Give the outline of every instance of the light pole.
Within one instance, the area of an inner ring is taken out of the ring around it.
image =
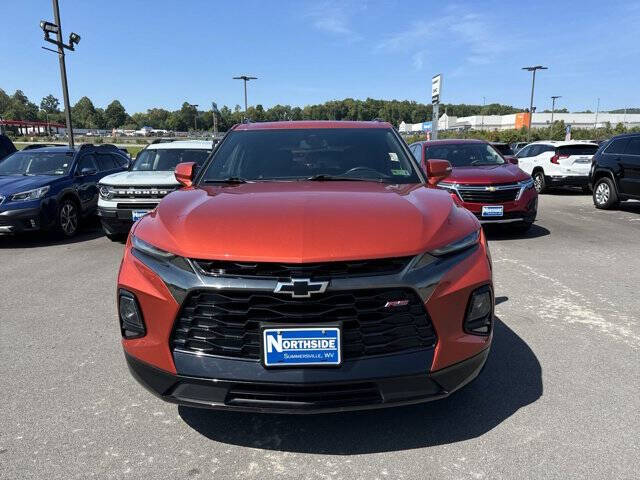
[[[554,122],[555,104],[556,100],[562,97],[560,96],[551,96],[552,102],[552,113],[551,120],[551,124],[552,126]]]
[[[41,48],[51,51],[58,54],[59,60],[65,110],[66,123],[68,134],[70,148],[74,148],[74,144],[70,106],[67,81],[65,58],[64,49],[74,51],[74,46],[80,42],[81,37],[77,34],[72,32],[69,37],[69,43],[65,44],[62,39],[62,31],[60,19],[58,0],[52,0],[53,11],[55,24],[44,20],[40,22],[40,26],[44,33],[44,40],[57,46],[57,50],[50,49],[46,47]],[[50,37],[51,34],[56,34],[56,40]]]
[[[217,113],[218,109],[216,103],[212,101],[212,109],[213,125],[213,129],[214,137],[217,133]]]
[[[243,80],[244,84],[244,95],[245,111],[245,115],[247,115],[248,106],[247,99],[247,81],[258,79],[255,77],[245,75],[234,77],[232,78],[238,80]]]
[[[537,70],[544,70],[549,68],[540,65],[536,65],[538,66],[522,67],[523,70],[532,71],[532,84],[530,102],[530,108],[529,110],[530,116],[528,134],[528,139],[530,141],[533,116],[533,104],[535,84],[535,78]]]
[[[598,118],[599,112],[600,102],[600,98],[598,98],[597,101],[597,107],[595,116],[594,129],[594,130],[597,129]]]
[[[484,130],[484,113],[486,101],[486,97],[484,95],[483,98],[483,104],[481,120],[481,130]]]
[[[194,124],[194,130],[197,131],[197,116],[198,114],[197,107],[200,105],[196,104],[189,104],[189,106],[195,109]]]

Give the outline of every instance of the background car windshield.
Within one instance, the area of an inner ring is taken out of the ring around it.
[[[196,162],[199,166],[203,165],[205,161],[211,152],[211,150],[197,149],[182,149],[175,148],[171,149],[148,149],[144,150],[139,153],[133,166],[132,170],[137,171],[173,171],[178,163],[187,162]]]
[[[495,149],[490,145],[481,143],[462,143],[458,144],[427,146],[425,155],[427,159],[441,159],[448,160],[453,167],[461,167],[485,165],[499,165],[506,162]]]
[[[503,155],[508,156],[512,156],[515,154],[514,153],[510,145],[506,144],[494,144],[493,147],[497,150]]]
[[[0,162],[0,175],[14,175],[18,174],[25,175],[66,175],[69,171],[73,158],[73,153],[56,153],[36,152],[31,150],[23,152],[17,152],[11,155]]]
[[[216,152],[213,160],[203,177],[203,181],[213,181],[236,177],[251,181],[282,180],[301,180],[317,176],[357,178],[395,183],[420,183],[420,179],[407,155],[393,132],[387,129],[292,129],[231,132]]]

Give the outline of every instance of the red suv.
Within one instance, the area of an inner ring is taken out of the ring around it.
[[[451,175],[445,180],[438,183],[437,186],[450,192],[454,198],[475,215],[483,224],[490,223],[509,224],[522,231],[528,230],[536,219],[538,196],[531,176],[518,168],[516,159],[512,157],[505,157],[492,145],[485,141],[476,140],[448,139],[444,140],[417,142],[410,146],[411,151],[425,169],[428,159],[443,159],[449,161],[453,168]]]
[[[300,413],[348,410],[421,402],[445,397],[476,377],[485,363],[491,342],[494,301],[490,255],[480,224],[470,212],[456,204],[447,192],[427,187],[447,177],[451,166],[444,160],[427,161],[427,178],[390,124],[379,122],[313,122],[248,123],[234,127],[199,171],[194,163],[179,163],[174,174],[183,187],[167,195],[153,211],[135,223],[128,238],[118,278],[118,308],[123,345],[130,370],[140,383],[165,400],[192,406],[257,411]]]

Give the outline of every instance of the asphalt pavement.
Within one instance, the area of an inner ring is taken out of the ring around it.
[[[497,303],[495,339],[487,367],[476,381],[445,400],[422,405],[365,412],[310,416],[284,416],[217,412],[178,407],[156,399],[133,380],[127,370],[121,350],[115,304],[115,282],[123,245],[109,241],[91,224],[73,241],[63,242],[41,237],[0,238],[0,479],[214,479],[360,479],[436,479],[543,478],[638,479],[640,472],[640,202],[624,204],[619,211],[595,211],[589,196],[566,192],[541,196],[538,221],[528,234],[518,236],[501,229],[488,232],[494,264]]]

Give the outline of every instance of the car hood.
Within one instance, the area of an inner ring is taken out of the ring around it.
[[[184,257],[243,261],[306,262],[395,257],[416,254],[451,243],[479,227],[477,220],[466,210],[456,205],[447,192],[419,185],[392,185],[368,182],[259,182],[230,186],[211,186],[182,189],[167,195],[155,210],[140,220],[133,231],[136,236],[162,249]]]
[[[60,176],[44,175],[29,176],[19,175],[0,175],[0,195],[4,196],[30,190],[41,187],[61,178]]]
[[[466,184],[501,184],[518,182],[527,179],[529,176],[516,165],[508,163],[502,165],[463,167],[454,167],[450,176],[446,178],[445,182],[450,182]]]
[[[151,186],[174,185],[179,185],[175,177],[174,171],[126,171],[109,175],[101,179],[99,183],[101,184],[115,186]]]

